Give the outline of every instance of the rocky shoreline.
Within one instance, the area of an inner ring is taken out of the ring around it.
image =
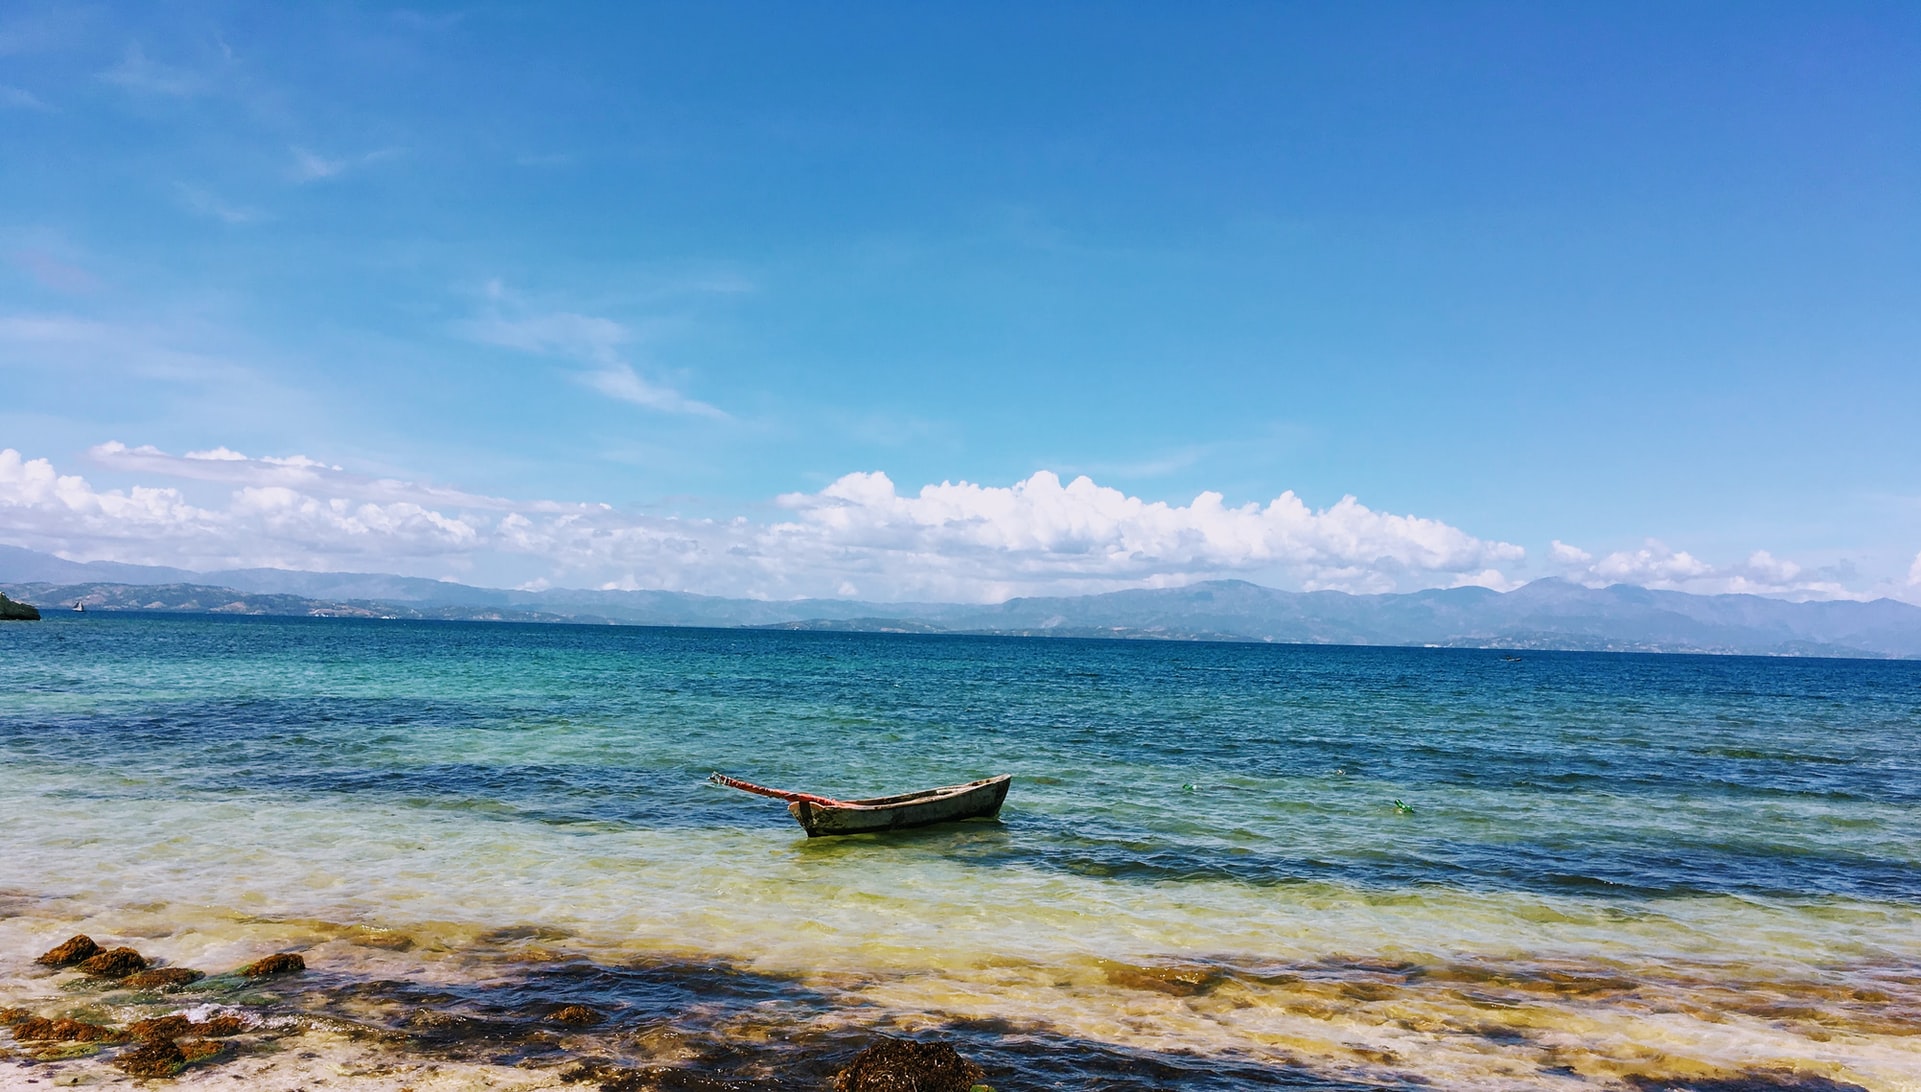
[[[707,1029],[649,1021],[639,1028],[623,1027],[619,1013],[576,1001],[515,996],[507,1011],[459,1011],[446,993],[400,981],[356,982],[310,970],[298,952],[274,953],[220,974],[157,963],[129,945],[106,946],[81,933],[54,947],[33,961],[53,974],[59,1001],[0,1009],[0,1065],[15,1065],[57,1084],[94,1083],[103,1067],[139,1081],[185,1080],[231,1068],[230,1078],[255,1081],[288,1057],[319,1061],[321,1052],[298,1048],[303,1036],[354,1043],[356,1073],[422,1076],[400,1087],[426,1087],[442,1075],[459,1085],[479,1068],[516,1078],[516,1088],[583,1086],[604,1092],[790,1087],[788,1076],[811,1074],[800,1086],[847,1092],[991,1092],[983,1069],[947,1043],[868,1033],[854,1050],[851,1032],[784,1044],[771,1028],[749,1029],[732,1020]]]
[[[41,619],[41,614],[35,606],[11,599],[4,592],[0,592],[0,621],[36,621]]]

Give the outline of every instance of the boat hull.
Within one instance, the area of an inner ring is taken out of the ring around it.
[[[969,819],[996,817],[1007,794],[1012,775],[1002,775],[969,783],[896,796],[848,801],[831,806],[806,800],[792,802],[788,809],[810,837],[889,832]]]

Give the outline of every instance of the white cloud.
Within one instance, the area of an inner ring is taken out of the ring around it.
[[[137,486],[108,490],[11,449],[0,451],[0,539],[81,559],[109,559],[206,569],[261,565],[308,569],[353,568],[438,576],[459,569],[509,573],[506,583],[547,586],[658,588],[766,598],[830,596],[989,602],[1019,595],[1076,594],[1240,576],[1275,586],[1371,592],[1474,586],[1509,591],[1527,555],[1513,544],[1484,539],[1438,520],[1373,511],[1351,496],[1317,510],[1289,491],[1263,504],[1228,505],[1219,493],[1204,492],[1183,505],[1146,500],[1080,477],[1067,481],[1045,470],[1006,487],[943,481],[904,494],[884,472],[849,473],[820,490],[775,498],[786,514],[772,520],[679,518],[621,512],[606,505],[501,498],[426,483],[358,474],[304,454],[254,456],[220,445],[181,454],[111,441],[90,449],[90,461]],[[1832,575],[1761,550],[1731,564],[1716,564],[1651,539],[1639,548],[1599,556],[1556,541],[1550,562],[1571,578],[1595,586],[1619,583],[1711,594],[1737,592],[1801,599],[1861,596]],[[1915,556],[1905,589],[1921,588],[1921,555]]]
[[[903,496],[883,473],[850,473],[819,492],[779,497],[791,516],[771,522],[657,517],[618,512],[607,506],[506,500],[440,487],[355,474],[302,455],[256,458],[221,446],[180,455],[114,442],[92,448],[90,458],[119,475],[225,484],[225,502],[194,504],[176,487],[101,488],[10,449],[0,456],[0,526],[12,542],[73,556],[210,568],[260,564],[312,569],[351,565],[404,569],[506,559],[557,585],[666,588],[774,598],[842,594],[849,586],[873,597],[991,601],[1018,594],[1053,594],[1170,585],[1236,573],[1306,587],[1364,591],[1465,584],[1511,587],[1497,565],[1524,559],[1520,547],[1480,539],[1438,521],[1374,512],[1351,497],[1316,511],[1289,492],[1264,505],[1227,506],[1218,494],[1204,493],[1185,506],[1145,501],[1081,478],[1066,483],[1045,471],[1006,488],[943,482]]]
[[[1226,506],[1220,493],[1204,492],[1184,507],[1145,501],[1080,477],[1066,484],[1045,470],[1008,488],[944,482],[901,497],[886,474],[850,473],[818,493],[780,497],[800,518],[769,528],[771,541],[817,549],[820,564],[841,568],[846,578],[883,570],[894,585],[911,584],[913,593],[984,598],[976,588],[1010,593],[1037,586],[1052,590],[1105,590],[1157,579],[1173,582],[1234,573],[1291,574],[1306,588],[1374,591],[1442,583],[1525,557],[1518,545],[1484,541],[1438,521],[1373,512],[1351,496],[1316,512],[1289,491],[1265,505]]]
[[[1511,591],[1525,584],[1524,580],[1509,578],[1498,569],[1488,568],[1476,573],[1461,574],[1448,586],[1453,587],[1480,587],[1499,592]]]
[[[1860,598],[1865,597],[1837,580],[1809,571],[1793,561],[1776,557],[1766,550],[1753,551],[1745,560],[1730,564],[1711,564],[1686,551],[1678,551],[1657,540],[1650,539],[1638,550],[1613,552],[1595,561],[1589,553],[1555,542],[1551,557],[1571,580],[1597,587],[1616,583],[1705,594],[1749,594],[1800,599]]]
[[[645,378],[624,358],[623,347],[635,340],[628,326],[607,318],[563,311],[503,315],[498,307],[514,302],[499,281],[488,282],[486,294],[496,307],[491,313],[458,326],[459,332],[472,340],[535,354],[565,358],[592,366],[572,377],[588,388],[615,399],[658,411],[724,420],[729,416],[714,405],[688,397],[670,386]]]
[[[1911,587],[1921,588],[1921,552],[1917,552],[1915,559],[1908,573],[1907,582]]]
[[[1595,575],[1612,583],[1631,583],[1646,586],[1667,586],[1710,575],[1712,568],[1684,551],[1676,552],[1656,540],[1649,540],[1644,547],[1631,553],[1623,551],[1610,554],[1593,565],[1591,570]]]
[[[1593,560],[1593,555],[1587,551],[1555,539],[1550,543],[1550,556],[1553,561],[1564,565],[1583,564]]]

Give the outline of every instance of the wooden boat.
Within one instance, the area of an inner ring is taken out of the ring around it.
[[[1012,775],[1001,775],[967,783],[891,796],[842,801],[818,795],[773,789],[715,773],[709,781],[749,792],[789,801],[789,810],[810,837],[886,832],[978,818],[995,818],[1006,798]]]

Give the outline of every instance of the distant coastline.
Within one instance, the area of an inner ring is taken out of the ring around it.
[[[1596,589],[1558,580],[1541,580],[1509,592],[1464,588],[1381,595],[1283,591],[1237,580],[1210,581],[1179,588],[1130,590],[1074,597],[1017,598],[998,604],[884,603],[821,599],[773,602],[660,591],[494,589],[391,575],[254,570],[204,574],[157,568],[146,581],[140,566],[76,562],[0,546],[0,594],[44,608],[82,603],[87,611],[799,630],[850,632],[1560,651],[1921,659],[1921,608],[1891,600],[1791,602],[1748,595],[1705,596],[1620,585]]]

